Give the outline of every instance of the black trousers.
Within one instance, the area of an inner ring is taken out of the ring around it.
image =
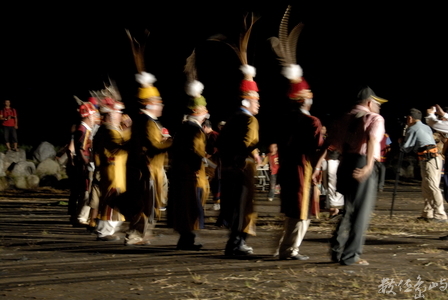
[[[353,178],[352,174],[355,168],[362,168],[366,163],[366,156],[351,154],[345,156],[341,162],[338,171],[338,191],[344,195],[345,205],[345,212],[331,239],[332,260],[337,260],[344,265],[349,265],[358,261],[363,249],[365,238],[365,231],[367,230],[376,199],[377,195],[378,171],[378,167],[376,164],[370,176],[364,182],[359,182]]]

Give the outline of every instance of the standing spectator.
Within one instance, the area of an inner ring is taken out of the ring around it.
[[[279,167],[279,163],[278,148],[277,144],[274,143],[269,146],[269,152],[265,158],[264,158],[262,163],[263,165],[267,163],[269,164],[270,175],[269,180],[270,178],[270,189],[268,195],[268,201],[273,201],[274,195],[279,193],[280,191],[279,185],[277,183],[277,175]]]
[[[381,155],[380,160],[378,165],[379,167],[379,177],[378,190],[379,192],[383,192],[385,182],[386,172],[386,166],[387,156],[390,151],[392,142],[388,134],[386,133],[385,133],[383,138],[381,141]]]
[[[217,141],[219,134],[218,132],[213,130],[211,122],[209,120],[205,120],[202,127],[206,135],[207,142],[206,143],[206,157],[210,162],[206,168],[206,172],[210,183],[210,187],[213,197],[213,210],[220,210],[220,199],[221,177],[221,169],[219,161],[219,155],[217,147]]]
[[[8,151],[12,150],[14,151],[18,151],[18,140],[17,136],[18,122],[18,118],[17,111],[11,107],[11,103],[10,100],[4,100],[4,108],[0,112],[0,120],[3,121],[2,123],[4,131],[4,137],[6,146]],[[11,149],[11,142],[13,146]]]
[[[436,105],[428,109],[427,110],[427,115],[425,118],[428,125],[433,129],[442,134],[447,135],[448,133],[448,117],[447,108],[442,109],[437,103]],[[448,145],[447,146],[448,141],[445,141],[443,152],[445,160],[443,182],[444,180],[444,192],[445,200],[448,201],[448,177],[447,173],[448,167],[447,149]],[[448,235],[440,237],[441,240],[448,240]],[[437,119],[436,115],[439,117]]]
[[[322,169],[322,181],[325,188],[326,196],[326,207],[330,213],[330,217],[334,217],[339,214],[344,205],[344,196],[337,191],[337,172],[340,162],[339,158],[340,154],[337,150],[327,149],[326,160],[326,167]]]
[[[422,114],[420,110],[412,108],[407,116],[407,123],[408,127],[401,150],[405,152],[415,152],[418,156],[420,166],[422,181],[421,185],[424,202],[424,207],[420,219],[427,221],[447,222],[447,216],[444,209],[443,197],[439,187],[441,177],[442,163],[442,159],[438,152],[431,128],[421,122]]]
[[[448,114],[445,112],[448,111],[448,107],[442,108],[436,104],[436,106],[432,107],[427,110],[426,122],[432,129],[436,131],[434,134],[439,134],[440,141],[443,141],[444,144],[441,153],[442,159],[444,162],[444,166],[442,175],[443,191],[443,196],[448,203],[448,159],[447,155],[448,145],[448,138],[447,140],[448,132]],[[437,145],[439,146],[439,142]]]
[[[220,121],[217,126],[218,130],[218,132],[221,132],[226,123],[226,121]]]
[[[342,154],[337,176],[337,190],[344,195],[345,207],[344,213],[331,239],[331,257],[334,262],[338,262],[342,265],[369,265],[367,261],[360,258],[365,239],[365,231],[367,230],[377,194],[378,178],[375,162],[380,160],[380,143],[385,134],[384,119],[379,113],[381,104],[387,102],[387,100],[377,97],[371,88],[365,86],[358,94],[357,103],[351,111],[343,116],[336,125],[334,134],[330,134],[330,145]]]

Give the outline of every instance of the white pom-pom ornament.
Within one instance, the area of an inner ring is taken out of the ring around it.
[[[141,72],[141,73],[135,75],[136,79],[136,81],[142,85],[152,85],[156,80],[155,76],[149,73],[145,72]]]
[[[283,67],[282,71],[282,75],[286,77],[287,79],[292,80],[296,80],[300,79],[303,75],[303,71],[301,67],[300,66],[295,64],[293,64]]]

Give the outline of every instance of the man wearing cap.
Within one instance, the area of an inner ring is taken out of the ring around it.
[[[310,215],[317,214],[313,200],[314,192],[312,179],[313,169],[318,160],[319,151],[323,144],[322,124],[318,118],[310,114],[313,95],[306,80],[302,76],[300,65],[292,65],[283,68],[283,75],[290,80],[290,90],[288,95],[290,99],[290,106],[282,121],[278,139],[279,162],[278,179],[281,189],[280,195],[281,201],[281,212],[285,214],[284,230],[279,243],[277,251],[280,260],[290,259],[295,260],[306,260],[310,258],[306,255],[300,254],[299,249],[310,223]]]
[[[447,222],[447,216],[444,207],[442,194],[439,187],[443,165],[442,159],[438,151],[431,128],[427,125],[421,122],[422,114],[420,110],[412,108],[407,115],[407,125],[408,127],[401,150],[407,153],[412,151],[418,154],[422,180],[421,186],[424,199],[424,207],[420,219],[427,221],[442,222]],[[430,120],[429,116],[426,120]]]
[[[173,140],[171,165],[170,172],[170,184],[169,197],[167,209],[168,219],[168,225],[178,232],[180,236],[177,245],[177,250],[198,250],[203,246],[195,242],[195,231],[204,228],[204,211],[203,207],[209,195],[209,184],[205,173],[206,137],[202,127],[203,122],[209,117],[205,99],[201,94],[204,85],[198,81],[193,81],[187,87],[187,94],[191,96],[188,106],[188,114],[176,134]]]
[[[157,88],[153,86],[153,82],[157,79],[150,73],[143,72],[136,75],[136,80],[141,84],[138,95],[142,107],[134,125],[132,134],[134,153],[133,157],[130,158],[132,167],[129,184],[133,187],[131,191],[134,195],[135,214],[130,221],[130,227],[125,240],[125,244],[129,246],[148,245],[149,241],[144,239],[147,232],[154,227],[156,222],[161,217],[161,211],[165,208],[167,200],[167,179],[164,166],[167,159],[167,152],[172,144],[172,139],[167,129],[163,127],[158,118],[162,116],[163,106],[163,101]]]
[[[255,185],[254,177],[256,170],[256,163],[262,163],[256,148],[259,138],[259,126],[258,121],[255,117],[258,113],[260,105],[257,85],[253,78],[256,69],[248,65],[243,65],[241,69],[245,77],[240,87],[243,100],[240,108],[226,123],[221,132],[218,139],[218,150],[220,154],[222,166],[221,189],[221,211],[217,225],[224,225],[230,229],[230,236],[225,247],[225,254],[230,256],[237,255],[247,255],[253,253],[253,248],[246,244],[247,235],[255,235],[256,213],[253,206],[253,201]]]
[[[372,211],[377,194],[378,174],[376,164],[380,159],[380,144],[385,132],[384,119],[379,113],[381,104],[387,102],[387,100],[377,97],[370,87],[364,87],[359,91],[356,104],[350,112],[346,114],[335,124],[334,133],[329,135],[330,141],[330,146],[341,153],[341,160],[337,175],[337,190],[344,196],[345,204],[344,214],[331,239],[331,257],[333,262],[338,262],[342,265],[369,265],[367,261],[360,258],[365,238],[364,234],[368,227]]]

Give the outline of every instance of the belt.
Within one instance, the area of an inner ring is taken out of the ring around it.
[[[420,160],[429,160],[429,159],[437,157],[439,154],[436,145],[427,145],[418,149],[420,150],[417,153],[419,161]]]
[[[434,144],[429,144],[424,146],[423,146],[417,149],[417,154],[422,153],[426,153],[425,151],[432,149],[437,149],[437,146]]]

